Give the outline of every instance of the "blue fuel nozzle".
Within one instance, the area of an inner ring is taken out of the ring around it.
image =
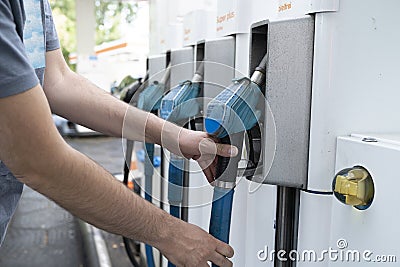
[[[161,101],[161,117],[165,120],[176,122],[189,119],[189,118],[193,117],[199,113],[200,107],[198,102],[196,98],[198,97],[200,90],[200,83],[196,82],[186,81],[181,83],[170,91]]]
[[[143,90],[139,96],[138,103],[138,108],[142,110],[150,112],[153,111],[158,110],[160,107],[161,100],[163,96],[165,88],[165,85],[157,82],[155,82],[149,86],[145,89]]]
[[[161,100],[165,91],[166,87],[166,86],[169,82],[171,70],[171,64],[169,64],[166,69],[164,74],[160,81],[160,82],[155,81],[141,92],[138,98],[138,100],[137,107],[142,110],[149,112],[153,112],[159,109],[160,109]]]
[[[210,134],[222,138],[229,135],[249,130],[255,126],[260,116],[261,112],[257,108],[258,102],[264,98],[259,86],[248,78],[235,79],[232,84],[215,97],[208,105],[205,120],[205,129]]]
[[[185,81],[181,83],[170,91],[162,100],[161,105],[161,109],[160,114],[162,119],[174,122],[186,121],[190,118],[198,114],[200,110],[200,106],[197,99],[199,95],[203,79],[204,71],[204,62],[201,62],[192,79],[192,81]]]

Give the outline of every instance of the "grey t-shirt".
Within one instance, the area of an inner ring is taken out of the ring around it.
[[[2,98],[20,93],[35,87],[38,83],[43,84],[45,65],[45,52],[55,50],[59,48],[59,42],[53,21],[51,10],[48,0],[0,0],[0,98]],[[0,159],[0,246],[3,241],[8,224],[14,212],[22,192],[23,184],[18,181]],[[8,127],[6,126],[0,125],[0,127]]]

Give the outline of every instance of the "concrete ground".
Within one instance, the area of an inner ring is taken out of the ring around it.
[[[88,266],[87,254],[83,248],[82,235],[76,218],[50,200],[27,187],[26,186],[23,195],[11,224],[4,243],[0,250],[0,267],[43,267],[47,266],[68,267]],[[71,138],[65,139],[71,146],[85,154],[97,162],[110,172],[114,174],[122,172],[123,160],[122,140],[117,138],[99,137],[87,137],[85,138]],[[107,233],[102,231],[110,258],[112,266],[123,267],[128,267],[132,266],[126,254],[122,237]]]

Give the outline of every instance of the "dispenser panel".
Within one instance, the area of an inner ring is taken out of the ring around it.
[[[271,149],[275,151],[272,163],[266,162],[264,171],[265,183],[301,188],[307,188],[307,179],[310,125],[311,96],[313,65],[314,31],[314,18],[309,16],[305,18],[286,21],[269,23],[267,37],[267,47],[269,55],[267,66],[266,89],[266,98],[269,104],[273,117],[267,116],[265,120],[266,143],[265,155],[271,155]],[[273,140],[277,143],[271,147],[268,140]]]

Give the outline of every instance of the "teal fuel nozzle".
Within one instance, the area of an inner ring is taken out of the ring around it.
[[[200,110],[200,106],[197,99],[196,99],[199,95],[202,81],[203,81],[204,64],[203,61],[193,77],[191,81],[185,81],[181,83],[175,87],[163,98],[161,102],[161,109],[160,114],[162,119],[178,123],[182,121],[186,121],[190,118],[198,114]]]
[[[155,81],[140,93],[138,100],[137,107],[142,110],[150,112],[153,111],[160,109],[160,106],[163,95],[166,89],[166,85],[168,82],[170,78],[171,67],[172,66],[168,65],[162,78],[159,82]]]

